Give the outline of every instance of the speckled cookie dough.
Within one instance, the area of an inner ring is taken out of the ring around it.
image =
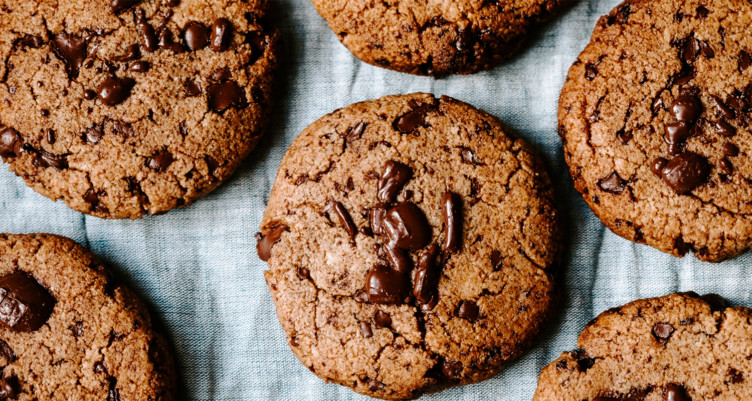
[[[685,293],[638,301],[607,311],[591,322],[579,337],[578,350],[564,353],[542,371],[533,401],[697,401],[746,400],[752,397],[751,373],[752,367],[752,309],[741,307],[730,308],[722,298],[712,294],[701,297],[693,293]]]
[[[379,2],[360,0],[312,0],[318,11],[341,41],[356,57],[368,63],[393,70],[415,74],[439,76],[455,73],[468,74],[492,68],[507,59],[518,50],[530,29],[538,26],[569,0],[475,0],[441,1],[395,0]]]
[[[273,71],[277,63],[278,31],[266,24],[267,1],[139,0],[47,1],[0,0],[0,156],[32,189],[54,200],[63,200],[74,210],[105,218],[137,218],[189,205],[228,178],[256,145],[268,117]]]
[[[39,400],[124,401],[129,400],[170,401],[175,399],[175,372],[173,362],[164,339],[153,331],[148,313],[132,292],[117,283],[102,264],[88,251],[70,239],[46,234],[22,235],[0,234],[0,399],[26,401]]]
[[[403,399],[489,378],[531,343],[551,308],[559,241],[558,219],[548,174],[533,150],[490,115],[449,97],[435,98],[427,93],[386,97],[345,107],[314,122],[294,141],[283,160],[258,235],[258,256],[269,263],[266,279],[291,348],[302,363],[321,378],[350,387],[357,392],[385,399]]]
[[[627,1],[599,20],[590,43],[572,67],[560,98],[559,120],[565,155],[576,187],[595,214],[614,232],[630,240],[647,244],[679,257],[693,251],[700,260],[718,262],[742,253],[752,247],[752,191],[750,186],[752,138],[750,127],[752,103],[752,40],[749,35],[749,25],[752,20],[752,3],[740,0],[698,1]]]

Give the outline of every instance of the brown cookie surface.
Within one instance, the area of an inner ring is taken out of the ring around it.
[[[749,116],[752,109],[752,44],[748,34],[748,21],[752,19],[752,4],[742,0],[702,1],[663,1],[627,1],[599,21],[590,43],[572,67],[561,95],[559,110],[559,131],[564,143],[564,152],[576,187],[595,214],[614,232],[630,240],[648,244],[662,251],[680,256],[692,251],[701,260],[718,262],[741,253],[752,247],[752,192],[749,185],[752,163],[748,157],[752,141]]]
[[[175,399],[176,387],[174,365],[165,340],[152,330],[149,314],[133,293],[116,282],[102,264],[88,251],[70,239],[47,234],[17,235],[1,234],[0,243],[0,400],[143,400],[166,401]]]
[[[559,245],[558,219],[549,178],[541,161],[528,145],[511,134],[496,118],[454,99],[421,94],[388,97],[347,106],[314,122],[294,141],[283,160],[262,222],[258,245],[259,258],[268,261],[270,270],[264,273],[293,353],[317,376],[371,396],[388,399],[412,398],[448,387],[480,381],[492,376],[530,344],[550,309],[553,293],[553,278]]]
[[[356,57],[368,63],[393,70],[415,74],[439,76],[455,73],[468,74],[491,68],[510,57],[520,46],[526,35],[527,31],[549,17],[566,0],[500,0],[496,1],[478,0],[445,1],[433,0],[426,1],[408,0],[377,2],[361,0],[312,0],[318,11],[341,41]]]
[[[750,356],[752,352],[752,309],[741,307],[730,308],[718,295],[698,296],[692,292],[649,299],[639,300],[603,313],[582,332],[578,341],[579,350],[564,353],[541,372],[534,401],[667,401],[742,400],[752,398],[752,364]]]
[[[262,133],[270,103],[272,75],[277,62],[278,32],[265,24],[268,2],[227,0],[212,2],[196,0],[166,1],[42,1],[1,0],[0,9],[0,149],[3,160],[36,191],[54,200],[62,199],[75,210],[105,218],[137,218],[188,205],[225,181],[255,146]]]

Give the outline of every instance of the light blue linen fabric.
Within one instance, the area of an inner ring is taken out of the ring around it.
[[[284,50],[271,125],[261,144],[234,177],[216,191],[189,208],[137,221],[106,221],[80,214],[38,195],[5,169],[0,172],[0,231],[17,233],[48,232],[68,236],[86,245],[113,267],[114,271],[146,301],[173,344],[179,368],[183,400],[367,400],[339,386],[322,382],[297,361],[287,346],[263,278],[265,264],[257,259],[254,239],[279,162],[289,144],[303,128],[324,114],[351,103],[391,94],[422,91],[455,97],[495,114],[536,147],[546,159],[555,184],[569,242],[562,287],[561,307],[535,346],[492,380],[428,396],[424,400],[531,400],[540,369],[564,351],[573,348],[585,323],[603,310],[638,298],[664,295],[676,291],[716,292],[736,303],[751,307],[752,280],[748,266],[752,254],[716,265],[702,263],[691,257],[679,259],[622,239],[610,232],[595,218],[572,187],[564,162],[556,129],[557,99],[568,69],[588,41],[598,17],[615,7],[620,0],[578,0],[554,22],[541,26],[520,55],[507,64],[485,73],[434,80],[387,71],[358,62],[337,40],[308,0],[271,0],[284,40]]]

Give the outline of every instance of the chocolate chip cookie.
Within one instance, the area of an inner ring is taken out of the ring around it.
[[[167,401],[175,399],[175,375],[173,362],[164,339],[153,331],[148,313],[133,293],[117,283],[102,264],[88,251],[70,239],[46,234],[22,235],[0,234],[0,400],[64,400],[99,401],[142,400]]]
[[[0,11],[0,156],[32,189],[54,200],[62,199],[74,210],[105,218],[136,218],[188,205],[227,179],[258,142],[268,116],[272,75],[277,62],[278,32],[265,23],[268,3],[260,0],[242,1],[155,0],[31,1],[1,0]]]
[[[518,50],[528,31],[546,19],[567,0],[489,0],[430,1],[404,0],[385,2],[375,2],[363,0],[312,0],[318,11],[342,43],[357,57],[367,63],[394,70],[413,74],[439,76],[455,73],[468,74],[491,68],[504,61]]]
[[[264,273],[292,352],[313,372],[324,379],[350,387],[357,392],[385,399],[405,399],[457,385],[481,381],[493,375],[531,343],[551,307],[559,241],[558,221],[548,174],[533,150],[490,115],[449,97],[435,98],[427,93],[386,97],[345,107],[314,122],[295,140],[282,161],[258,235],[258,255],[271,269]]]
[[[591,41],[571,69],[561,95],[559,113],[559,132],[564,143],[564,152],[576,187],[595,214],[614,232],[632,241],[648,244],[662,251],[681,256],[691,251],[701,260],[718,262],[744,252],[752,246],[752,194],[749,183],[752,166],[748,154],[752,149],[752,45],[746,20],[752,17],[752,4],[741,0],[701,1],[627,1],[599,20]]]
[[[605,312],[587,326],[578,339],[579,350],[564,353],[542,371],[533,401],[653,401],[746,400],[752,398],[752,309],[740,307],[731,308],[717,295],[698,296],[692,292],[636,301]]]

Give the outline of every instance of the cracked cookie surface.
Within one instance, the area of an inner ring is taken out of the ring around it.
[[[692,292],[649,299],[639,300],[605,312],[591,322],[579,337],[577,351],[564,353],[541,372],[534,401],[663,401],[743,400],[752,398],[752,310],[744,307],[729,307],[721,297],[712,294],[700,297]]]
[[[423,94],[385,97],[344,107],[314,122],[295,140],[282,161],[258,235],[258,256],[270,264],[265,276],[290,347],[303,364],[320,377],[368,395],[388,399],[416,398],[421,394],[488,379],[532,342],[551,306],[559,241],[558,219],[549,178],[542,163],[530,146],[510,133],[496,118],[454,99]]]
[[[189,205],[228,178],[256,145],[268,117],[273,71],[277,63],[278,31],[266,25],[267,2],[259,0],[246,1],[157,0],[35,1],[0,0],[0,147],[0,156],[32,189],[54,200],[63,200],[74,210],[105,218],[137,218]]]
[[[650,245],[662,251],[681,257],[691,251],[701,260],[718,262],[742,253],[752,247],[752,192],[750,186],[752,163],[748,156],[752,149],[752,132],[750,116],[752,104],[752,42],[748,34],[748,24],[752,19],[752,4],[739,0],[705,1],[662,1],[627,1],[599,20],[590,43],[571,68],[560,98],[559,131],[564,143],[564,152],[576,187],[595,214],[615,233],[630,240]]]
[[[116,282],[102,264],[87,250],[70,239],[46,234],[20,235],[0,234],[0,398],[6,400],[97,400],[120,401],[135,400],[168,401],[175,398],[175,371],[169,349],[163,337],[153,331],[148,312],[133,293]]]
[[[341,41],[356,57],[368,63],[393,70],[415,74],[440,76],[453,73],[468,74],[492,68],[510,57],[520,46],[528,30],[546,19],[567,0],[477,0],[447,1],[431,0],[425,1],[407,0],[375,2],[360,0],[312,0],[318,11]]]

